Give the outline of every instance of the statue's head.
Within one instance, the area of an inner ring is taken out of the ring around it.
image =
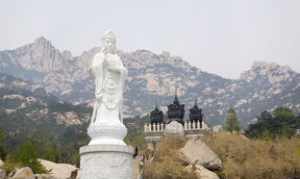
[[[102,51],[105,53],[116,53],[116,38],[115,34],[111,31],[106,31],[108,32],[105,32],[102,38],[103,47]]]

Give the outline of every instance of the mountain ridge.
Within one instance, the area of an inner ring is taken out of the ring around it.
[[[169,52],[163,52],[160,54],[156,54],[148,50],[141,49],[131,52],[118,51],[124,64],[128,68],[129,74],[124,96],[125,109],[124,111],[127,116],[142,115],[150,111],[156,103],[160,104],[164,110],[167,104],[171,103],[176,87],[181,101],[189,107],[193,105],[195,99],[198,99],[200,105],[204,110],[207,120],[211,123],[221,123],[226,115],[226,111],[231,107],[235,107],[239,116],[241,117],[242,123],[246,124],[254,118],[262,110],[270,110],[277,106],[281,105],[286,106],[298,111],[300,107],[300,100],[294,99],[300,95],[300,74],[287,67],[272,63],[260,62],[254,63],[250,69],[242,73],[239,79],[233,79],[225,78],[216,74],[205,72],[185,61],[181,57],[175,56],[171,56]],[[12,50],[0,51],[0,70],[5,73],[26,80],[32,81],[38,86],[45,88],[47,92],[51,93],[63,100],[77,104],[82,103],[92,103],[94,87],[93,78],[89,72],[89,66],[93,57],[100,49],[100,47],[96,47],[84,52],[79,56],[72,56],[71,52],[67,51],[61,51],[55,48],[50,41],[43,37],[39,37],[34,42]]]

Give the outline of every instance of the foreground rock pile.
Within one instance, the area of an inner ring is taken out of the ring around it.
[[[47,160],[39,159],[40,163],[47,169],[48,173],[49,174],[34,174],[31,168],[27,167],[20,168],[16,169],[10,173],[8,174],[6,173],[4,169],[2,169],[3,165],[3,161],[1,159],[0,162],[0,179],[78,179],[79,177],[78,173],[78,169],[75,166],[68,164],[55,163]]]
[[[140,173],[144,173],[145,178],[150,178],[161,179],[170,178],[193,179],[219,179],[219,176],[215,173],[220,173],[223,169],[223,164],[221,160],[215,152],[210,149],[207,144],[203,142],[199,136],[195,136],[188,138],[176,135],[168,135],[167,137],[163,137],[158,145],[152,146],[148,144],[147,148],[144,152],[143,165],[144,166]]]
[[[181,150],[180,148],[180,159],[189,164],[186,168],[187,171],[191,172],[195,172],[198,178],[201,179],[219,179],[219,177],[212,171],[217,171],[223,169],[222,162],[215,152],[214,152],[199,138],[194,138],[189,140],[188,140],[185,145]]]

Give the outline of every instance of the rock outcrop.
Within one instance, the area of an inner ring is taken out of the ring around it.
[[[11,178],[12,179],[35,179],[34,173],[33,173],[32,169],[28,167],[24,167],[24,168],[17,169]]]
[[[66,179],[71,178],[72,172],[79,170],[74,166],[69,164],[57,163],[56,163],[49,161],[41,159],[39,159],[39,160],[44,167],[48,170],[50,175],[56,178],[61,179]]]
[[[188,172],[194,172],[198,178],[199,179],[219,179],[218,175],[211,171],[200,165],[196,164],[197,165],[190,165],[185,168]]]
[[[6,177],[6,171],[4,169],[0,168],[0,179],[5,179]]]
[[[3,167],[4,163],[0,158],[0,168]]]
[[[286,106],[299,111],[300,107],[300,99],[296,97],[300,96],[300,74],[286,67],[270,63],[255,63],[251,69],[242,74],[240,78],[235,80],[223,78],[217,75],[205,72],[191,65],[179,57],[170,55],[167,51],[159,55],[147,50],[138,50],[130,53],[119,51],[121,57],[129,72],[128,77],[128,86],[124,101],[124,110],[128,116],[139,115],[149,111],[155,103],[155,99],[159,99],[159,103],[168,105],[173,95],[176,87],[178,87],[178,94],[182,100],[186,102],[186,106],[192,106],[195,98],[198,98],[201,107],[205,109],[206,116],[209,123],[221,123],[224,118],[229,107],[234,107],[240,118],[243,125],[247,124],[261,112],[261,109],[268,110],[278,106]],[[45,87],[47,92],[53,94],[63,100],[74,103],[84,103],[88,102],[92,99],[94,90],[92,78],[88,71],[89,64],[95,53],[99,52],[99,46],[87,51],[80,56],[74,58],[70,52],[57,50],[48,39],[41,37],[31,43],[15,49],[0,51],[0,71],[7,74],[33,82],[36,87]]]
[[[188,140],[185,145],[181,150],[180,148],[180,155],[182,160],[190,164],[195,164],[203,166],[208,169],[213,170],[218,170],[222,169],[222,162],[215,152],[212,151],[201,139],[197,138],[193,138]]]
[[[35,179],[68,179],[66,178],[57,178],[49,174],[36,174],[35,177]]]

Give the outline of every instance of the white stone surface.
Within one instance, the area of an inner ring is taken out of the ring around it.
[[[89,145],[80,148],[80,179],[132,179],[133,175],[133,149],[127,146],[123,140],[127,133],[127,128],[124,126],[122,116],[122,106],[124,82],[127,75],[127,69],[124,67],[120,58],[117,54],[115,35],[109,30],[102,39],[104,47],[102,48],[101,52],[96,54],[92,63],[91,70],[95,78],[95,93],[96,101],[91,119],[90,125],[88,129],[88,133],[91,138]]]
[[[126,78],[127,74],[127,70],[124,66],[117,52],[116,45],[116,37],[111,31],[107,31],[102,38],[104,46],[101,51],[94,56],[91,67],[90,69],[95,78],[95,93],[96,101],[93,112],[89,128],[88,129],[88,133],[91,138],[89,145],[107,144],[110,145],[127,145],[122,141],[127,134],[127,128],[122,124],[122,108],[123,94],[124,82]]]
[[[131,147],[119,145],[86,145],[88,146],[81,147],[80,150],[81,159],[80,163],[81,167],[80,172],[80,179],[133,179],[133,150]]]
[[[4,164],[4,163],[0,158],[0,166],[1,168]]]
[[[180,149],[182,160],[186,161],[187,163],[194,164],[196,163],[205,167],[208,169],[215,170],[222,169],[223,165],[222,166],[222,162],[215,152],[214,152],[200,139],[193,138],[188,140],[185,145],[182,149]]]
[[[197,178],[202,179],[219,179],[218,175],[215,173],[209,170],[202,166],[197,164],[193,167],[192,165],[187,166],[185,169],[186,171],[191,172],[195,172],[195,173],[197,177]],[[194,171],[192,170],[195,169]]]
[[[184,136],[184,129],[182,124],[176,121],[173,121],[168,124],[166,126],[164,133],[167,135],[177,135]]]
[[[5,179],[6,177],[6,171],[4,169],[0,168],[0,179]]]
[[[35,177],[32,170],[30,170],[32,169],[28,167],[24,167],[24,168],[17,169],[16,173],[13,175],[12,179],[20,179],[24,178],[25,179],[35,179]]]
[[[36,174],[35,177],[35,179],[69,179],[67,178],[57,178],[49,174]]]
[[[50,170],[49,174],[56,178],[63,178],[61,179],[69,178],[71,175],[72,171],[74,171],[78,169],[74,166],[69,164],[60,163],[56,163],[49,161],[41,159],[39,159],[39,161],[49,172]]]
[[[217,132],[221,132],[223,130],[223,126],[221,125],[217,125],[212,127],[212,131],[216,133]]]

